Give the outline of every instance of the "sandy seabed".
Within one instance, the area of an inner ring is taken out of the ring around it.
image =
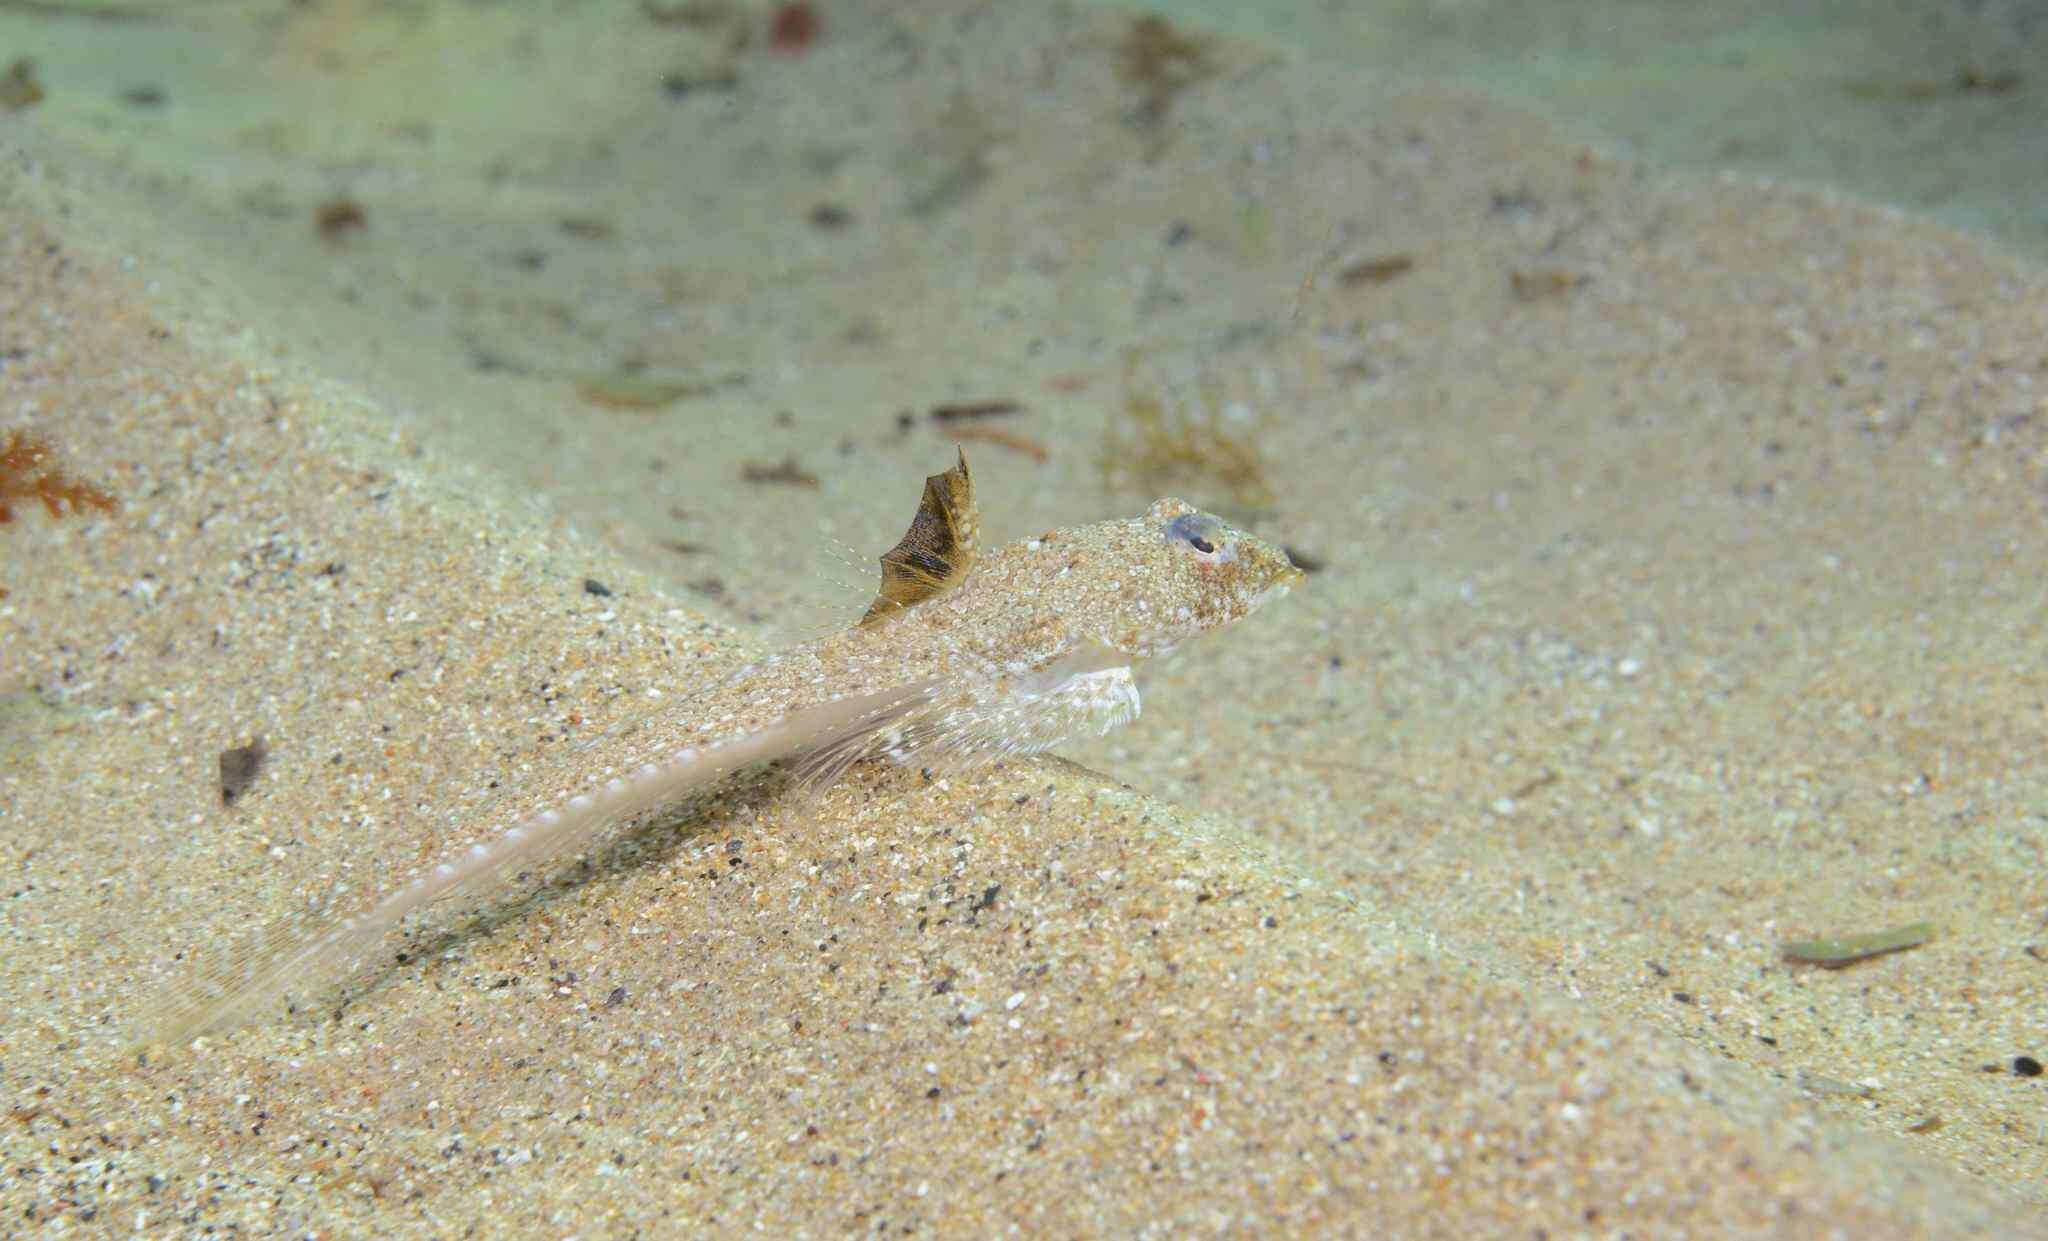
[[[36,49],[47,98],[0,120],[0,431],[41,435],[61,468],[118,496],[120,511],[0,525],[0,1230],[328,1235],[1029,1234],[2048,1236],[2048,994],[2043,539],[2048,477],[2048,273],[1985,242],[1813,189],[1651,170],[1482,98],[1207,40],[1161,85],[1132,78],[1132,19],[1056,8],[848,4],[800,55],[624,7],[543,23],[504,9],[449,9],[395,35],[375,8],[236,31],[65,27]],[[147,997],[197,954],[329,891],[371,892],[606,761],[609,733],[802,631],[821,553],[886,548],[963,430],[931,409],[1000,399],[1023,408],[967,430],[992,540],[1134,511],[1167,487],[1251,522],[1316,569],[1291,599],[1145,673],[1144,718],[1105,740],[956,780],[862,768],[816,805],[757,778],[697,800],[482,917],[427,919],[343,1003],[136,1060],[119,1053]],[[1832,972],[1783,960],[1780,943],[1927,920],[1927,944]],[[219,755],[262,736],[269,759],[224,807]],[[1154,396],[1189,417],[1148,454],[1140,415]]]

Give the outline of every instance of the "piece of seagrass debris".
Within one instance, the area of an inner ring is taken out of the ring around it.
[[[1841,968],[1873,957],[1920,946],[1933,936],[1933,922],[1920,921],[1898,927],[1871,933],[1785,943],[1780,946],[1780,953],[1786,960],[1832,968]]]

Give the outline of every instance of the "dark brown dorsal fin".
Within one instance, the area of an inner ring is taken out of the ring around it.
[[[958,466],[926,479],[921,503],[903,538],[880,558],[882,569],[881,588],[859,624],[868,625],[900,609],[910,607],[958,585],[972,565],[978,531],[978,517],[971,475],[963,450],[957,448]]]

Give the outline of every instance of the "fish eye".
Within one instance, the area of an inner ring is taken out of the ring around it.
[[[1229,543],[1220,521],[1204,513],[1186,513],[1173,519],[1167,527],[1166,534],[1169,540],[1182,543],[1204,556],[1229,556]]]

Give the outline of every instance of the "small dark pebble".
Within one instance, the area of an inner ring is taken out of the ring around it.
[[[926,1091],[925,1097],[929,1099],[936,1099],[940,1097],[941,1093],[941,1088],[937,1086],[933,1086]]]
[[[661,86],[665,96],[674,99],[683,99],[700,91],[731,91],[736,84],[736,74],[727,69],[715,68],[702,77],[679,72],[671,73],[662,78]]]
[[[599,597],[610,597],[613,592],[599,581],[587,577],[582,584],[586,593]]]
[[[609,993],[605,1002],[607,1008],[617,1007],[623,1003],[627,995],[627,989],[623,986],[617,986]]]
[[[610,240],[616,236],[616,227],[602,218],[586,216],[564,216],[556,222],[563,233],[582,240],[597,241]]]
[[[2044,1070],[2040,1061],[2030,1056],[2021,1055],[2015,1057],[2012,1062],[2012,1071],[2018,1076],[2030,1078],[2040,1076]]]
[[[1689,993],[1681,991],[1673,991],[1672,998],[1679,1003],[1690,1004],[1694,1003],[1694,997]]]
[[[268,747],[263,737],[257,736],[247,745],[223,750],[219,756],[219,776],[221,797],[224,805],[230,805],[253,784],[268,756]]]
[[[351,234],[364,231],[367,227],[367,213],[361,205],[350,199],[338,199],[318,206],[313,213],[317,233],[324,240],[331,242],[339,241]]]
[[[2005,94],[2018,89],[2025,80],[2017,73],[2008,71],[2002,72],[1987,71],[1967,66],[1957,73],[1954,89],[1966,93]]]
[[[808,222],[814,227],[822,231],[834,232],[843,230],[852,223],[852,213],[842,205],[830,203],[820,203],[813,207],[808,214]]]

